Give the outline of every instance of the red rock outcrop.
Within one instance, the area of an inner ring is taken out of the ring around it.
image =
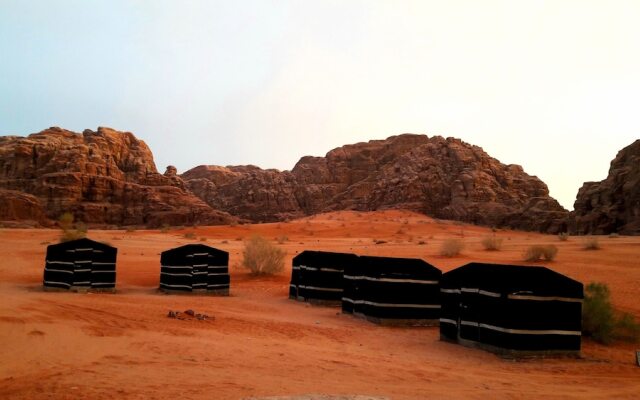
[[[482,149],[457,139],[406,134],[385,139],[344,146],[331,151],[324,157],[303,157],[291,171],[263,170],[254,166],[236,166],[232,167],[200,166],[186,172],[182,176],[190,190],[213,207],[253,221],[273,221],[333,210],[372,210],[390,208],[401,208],[418,211],[439,218],[459,220],[484,225],[553,232],[566,230],[565,221],[568,212],[549,196],[547,186],[537,178],[526,174],[520,166],[503,164],[487,155]]]
[[[600,182],[587,182],[580,188],[574,206],[575,231],[580,234],[608,234],[612,233],[629,234],[640,234],[640,139],[635,142],[619,151],[615,159],[611,162],[608,177]]]
[[[157,172],[151,152],[145,143],[130,133],[101,127],[95,132],[87,129],[81,134],[55,127],[25,137],[9,136],[0,137],[0,205],[5,205],[0,212],[0,220],[32,219],[44,224],[56,219],[64,212],[72,212],[77,220],[96,225],[141,225],[156,227],[165,224],[173,225],[192,224],[212,224],[227,223],[235,219],[228,214],[214,210],[186,189],[183,181],[176,174],[165,176]]]

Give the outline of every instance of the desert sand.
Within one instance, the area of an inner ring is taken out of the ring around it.
[[[610,285],[615,306],[640,318],[640,237],[599,237],[602,250],[584,251],[578,236],[561,243],[556,236],[485,228],[438,220],[402,211],[335,212],[284,223],[190,228],[167,231],[89,231],[89,237],[118,247],[117,294],[43,293],[41,285],[46,245],[57,242],[61,232],[47,229],[0,229],[0,399],[62,399],[236,399],[265,396],[288,396],[312,393],[382,396],[394,399],[488,398],[607,399],[640,397],[640,368],[635,365],[636,345],[620,343],[606,347],[585,338],[581,358],[509,360],[490,353],[440,341],[438,327],[416,328],[381,327],[340,313],[338,308],[316,307],[287,299],[292,256],[305,249],[354,252],[363,255],[421,257],[446,272],[471,260],[522,264],[522,253],[531,244],[552,243],[560,248],[556,261],[541,264],[586,283],[597,280]],[[230,252],[231,297],[168,295],[158,293],[160,252],[175,246],[199,241]],[[277,242],[287,253],[285,271],[273,277],[253,277],[240,267],[243,240],[255,232]],[[459,238],[466,244],[462,254],[449,259],[438,255],[441,243],[448,238]],[[167,311],[188,309],[208,314],[213,321],[167,319]],[[502,251],[484,251],[480,241],[492,233],[504,239]],[[194,232],[195,239],[185,239],[184,234]]]

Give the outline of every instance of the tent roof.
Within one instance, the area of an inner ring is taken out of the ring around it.
[[[464,287],[484,289],[504,293],[513,293],[517,292],[551,296],[556,295],[561,295],[565,297],[583,298],[583,286],[580,282],[542,266],[525,266],[500,264],[478,263],[472,262],[443,274],[441,284],[442,288],[455,288]]]
[[[212,247],[206,245],[200,244],[188,244],[167,250],[161,253],[161,255],[170,255],[174,256],[191,254],[195,252],[207,253],[211,254],[220,255],[227,255],[228,257],[228,252]]]
[[[83,238],[74,240],[50,245],[46,249],[57,250],[62,250],[82,248],[93,248],[102,249],[117,250],[115,247],[99,242],[86,238]]]
[[[418,274],[434,276],[434,275],[441,276],[441,270],[421,259],[415,258],[383,257],[375,256],[360,256],[360,262],[362,267],[380,273]]]

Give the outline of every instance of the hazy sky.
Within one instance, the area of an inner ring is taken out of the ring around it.
[[[77,131],[102,125],[133,132],[151,147],[160,173],[171,163],[181,172],[200,164],[253,164],[266,168],[291,169],[302,155],[323,155],[336,146],[408,132],[457,137],[476,145],[504,163],[516,163],[548,184],[552,195],[570,210],[582,182],[603,179],[616,152],[640,137],[640,1],[583,0],[571,1],[448,1],[310,1],[114,1],[0,0],[0,134],[26,135],[54,125]]]

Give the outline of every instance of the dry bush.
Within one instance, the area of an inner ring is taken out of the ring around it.
[[[288,241],[290,241],[289,240],[288,236],[284,235],[281,235],[277,237],[276,238],[277,243],[282,244]]]
[[[490,251],[498,251],[501,249],[502,245],[503,239],[495,236],[489,236],[484,238],[483,237],[482,242],[481,242],[485,250]]]
[[[163,224],[160,230],[161,233],[167,233],[169,231],[170,227],[168,224]]]
[[[608,344],[615,340],[621,340],[633,342],[637,342],[640,337],[640,326],[631,314],[625,313],[616,313],[610,301],[610,291],[607,285],[603,283],[592,282],[586,286],[582,317],[583,335],[588,336],[601,343]]]
[[[86,225],[82,222],[74,223],[74,217],[72,213],[66,212],[61,215],[58,220],[58,223],[63,232],[60,238],[60,242],[65,242],[85,238],[87,234],[88,229]]]
[[[596,250],[600,249],[600,246],[599,242],[597,238],[588,238],[583,241],[582,245],[584,250]]]
[[[194,239],[196,238],[196,234],[193,232],[187,232],[183,234],[184,238],[189,239]]]
[[[533,245],[528,248],[525,252],[524,256],[524,260],[529,262],[533,262],[540,261],[542,258],[546,261],[553,261],[557,254],[558,250],[556,246],[552,245]]]
[[[446,239],[442,244],[440,251],[440,255],[448,257],[453,257],[459,255],[463,249],[464,245],[462,241],[458,239]]]
[[[248,239],[244,245],[242,267],[249,269],[252,274],[257,275],[272,275],[281,271],[284,269],[284,262],[285,252],[281,249],[277,247],[261,236],[255,235]]]
[[[566,232],[562,232],[558,234],[558,239],[561,241],[567,241],[569,237],[569,234]]]
[[[620,236],[619,234],[614,232],[615,233],[610,233],[609,236],[609,238],[614,239],[614,238],[618,238]]]

